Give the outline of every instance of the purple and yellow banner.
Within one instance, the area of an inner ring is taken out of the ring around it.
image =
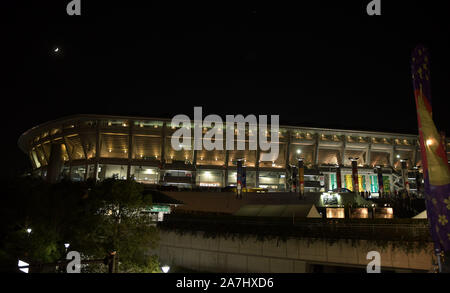
[[[424,180],[424,188],[427,210],[427,215],[430,223],[431,233],[433,239],[437,250],[450,251],[450,172],[442,138],[436,128],[432,118],[432,111],[429,62],[429,56],[426,48],[422,46],[418,46],[413,50],[412,59],[412,73],[417,114]]]

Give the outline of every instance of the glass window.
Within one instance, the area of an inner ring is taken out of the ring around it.
[[[103,180],[109,178],[123,179],[123,180],[127,178],[127,165],[118,165],[100,164],[99,167],[98,172],[98,176],[99,180]]]
[[[137,182],[145,184],[158,184],[159,182],[159,173],[160,175],[159,169],[155,167],[139,166],[131,166],[131,177]]]
[[[222,171],[214,170],[202,170],[197,172],[197,177],[196,179],[197,185],[202,186],[215,187],[219,187],[223,186],[223,173]]]
[[[72,172],[70,177],[72,181],[84,181],[85,178],[86,168],[85,166],[73,166],[72,168]]]
[[[259,187],[269,189],[269,191],[280,191],[285,189],[285,173],[283,172],[267,172],[263,171],[259,173]]]

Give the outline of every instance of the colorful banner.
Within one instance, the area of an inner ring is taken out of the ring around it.
[[[385,193],[390,193],[391,189],[390,191],[390,177],[388,176],[382,176],[383,190],[384,193],[387,194]]]
[[[371,193],[378,193],[379,188],[378,190],[379,185],[378,183],[378,179],[377,175],[370,175],[371,189],[370,188]]]
[[[291,191],[293,192],[297,192],[297,170],[296,166],[293,166],[292,169],[292,187]]]
[[[365,175],[358,175],[358,182],[360,187],[360,191],[365,191]]]
[[[332,191],[336,189],[337,187],[336,176],[337,178],[336,174],[330,174],[329,179],[329,190],[333,190]]]
[[[443,143],[442,138],[436,128],[432,118],[432,110],[430,80],[429,63],[429,56],[426,48],[420,45],[413,50],[412,59],[412,72],[420,142],[420,146],[424,180],[424,187],[428,219],[436,251],[450,251],[450,172],[448,164],[447,157]]]
[[[347,173],[344,177],[344,182],[345,186],[343,186],[351,191],[354,191],[353,186],[353,180],[352,175],[348,174]]]

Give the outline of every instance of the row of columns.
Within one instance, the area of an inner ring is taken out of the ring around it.
[[[131,174],[131,167],[133,148],[133,121],[129,121],[128,130],[129,140],[128,144],[127,171],[127,178],[130,178]],[[100,121],[97,121],[96,130],[96,151],[94,163],[94,177],[97,178],[100,158]],[[166,135],[166,122],[164,122],[161,133],[161,160],[162,166],[164,166]],[[285,169],[287,170],[289,166],[290,150],[291,137],[290,132],[288,132],[287,139],[287,145],[285,155]],[[320,138],[318,133],[315,137],[314,161],[314,165],[318,166],[319,162],[319,142]],[[256,174],[256,185],[259,186],[259,160],[260,152],[258,148],[256,151],[256,160],[255,164]],[[69,150],[67,139],[63,135],[63,144],[65,144],[69,161],[69,170],[71,173],[73,157]],[[225,182],[228,186],[228,176],[229,152],[226,150],[225,157]],[[345,136],[342,136],[341,159],[343,165],[346,149],[346,141]],[[370,139],[369,142],[366,154],[366,162],[370,162],[370,155],[372,147]],[[393,145],[390,154],[390,163],[393,167],[395,148]],[[416,144],[413,153],[413,163],[417,164],[417,148]],[[197,151],[194,150],[193,155],[193,165],[196,166],[197,158]],[[85,179],[87,179],[89,172],[89,166],[86,161],[86,166]],[[87,151],[84,144],[82,142],[83,152],[87,159]],[[47,161],[49,162],[51,158],[47,158],[47,154],[44,151]]]

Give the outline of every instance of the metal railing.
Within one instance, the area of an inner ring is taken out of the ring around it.
[[[312,219],[304,219],[280,218],[250,217],[224,216],[170,215],[161,224],[160,222],[159,227],[166,230],[179,230],[202,231],[209,233],[223,233],[254,234],[280,236],[285,236],[315,238],[340,239],[362,239],[394,241],[411,241],[430,242],[431,240],[428,223],[425,221],[417,221],[417,223],[389,223],[386,221],[383,223],[375,220],[350,220]]]

